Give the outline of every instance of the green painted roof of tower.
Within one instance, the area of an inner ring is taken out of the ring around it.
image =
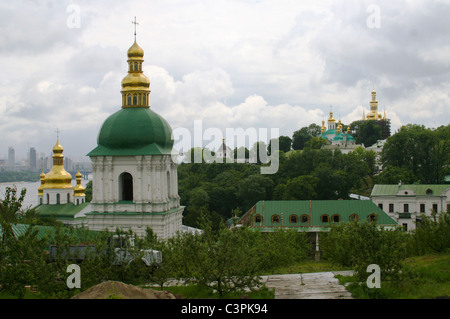
[[[108,156],[112,155],[121,156],[148,155],[171,155],[174,141],[172,135],[172,131],[170,126],[166,120],[155,112],[148,108],[123,108],[110,116],[106,119],[101,128],[97,140],[98,146],[86,155],[89,156]]]

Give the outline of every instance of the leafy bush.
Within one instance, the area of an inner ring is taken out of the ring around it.
[[[384,229],[371,222],[358,222],[355,221],[337,226],[333,226],[329,234],[325,235],[321,242],[321,248],[323,252],[323,256],[340,265],[351,267],[359,279],[364,280],[368,277],[369,273],[366,272],[368,265],[373,264],[377,264],[380,268],[383,279],[394,279],[398,277],[402,267],[402,262],[407,256],[407,245],[410,235],[404,232],[399,228],[392,230]]]
[[[442,212],[439,214],[434,214],[431,216],[422,215],[422,221],[416,225],[417,227],[414,233],[416,248],[418,254],[433,253],[440,253],[450,250],[450,212]]]

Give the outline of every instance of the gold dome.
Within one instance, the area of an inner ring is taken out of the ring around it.
[[[54,147],[53,148],[53,152],[56,153],[61,153],[63,152],[63,148],[61,144],[60,146],[59,139],[60,138],[58,138],[56,143]]]
[[[134,88],[142,89],[142,87],[147,88],[150,86],[150,80],[142,73],[128,73],[122,80],[121,84],[123,89],[127,88],[131,88],[136,87]]]
[[[77,183],[74,187],[74,196],[76,197],[81,196],[85,196],[85,189],[81,184],[81,180],[82,174],[78,171],[76,174],[76,179]]]
[[[67,172],[64,168],[63,164],[63,160],[64,156],[62,154],[63,148],[60,144],[58,139],[56,144],[53,149],[53,166],[50,172],[45,175],[45,183],[43,188],[47,189],[72,188],[71,182],[72,178],[71,174]]]
[[[128,57],[131,58],[143,58],[144,54],[144,50],[137,44],[136,39],[134,43],[131,47],[130,47],[127,53]]]
[[[334,123],[335,121],[334,117],[333,116],[333,112],[330,112],[330,118],[329,116],[328,122]]]

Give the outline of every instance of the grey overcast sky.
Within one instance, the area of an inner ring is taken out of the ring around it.
[[[216,128],[225,133],[226,128],[279,128],[279,134],[290,136],[301,127],[327,120],[331,105],[336,118],[347,124],[362,117],[363,110],[368,111],[372,88],[376,89],[380,112],[385,111],[392,124],[392,134],[402,125],[411,123],[434,127],[449,124],[450,60],[450,1],[441,0],[381,1],[342,0],[316,1],[283,0],[209,0],[95,1],[27,0],[0,1],[0,158],[7,158],[8,146],[13,146],[18,157],[24,157],[29,146],[48,156],[56,140],[56,129],[60,129],[60,140],[66,155],[81,161],[95,147],[98,132],[104,120],[121,107],[120,82],[127,72],[126,53],[134,40],[132,19],[137,16],[137,40],[145,52],[144,72],[151,80],[150,104],[153,110],[167,119],[173,129],[184,128],[192,130],[194,121],[201,120],[203,129]]]

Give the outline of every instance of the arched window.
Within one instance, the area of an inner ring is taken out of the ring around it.
[[[143,94],[143,103],[142,101],[143,106],[146,106],[146,94]]]
[[[329,216],[325,214],[321,216],[321,222],[324,223],[328,223],[329,221]]]
[[[133,180],[132,175],[126,172],[120,175],[119,180],[119,195],[120,200],[127,201],[132,201],[133,199]]]
[[[138,95],[138,105],[142,105],[142,95],[140,92]]]
[[[130,106],[131,106],[131,97],[130,93],[127,97],[127,105]]]
[[[133,105],[137,105],[137,95],[135,94],[133,94]]]
[[[332,219],[333,223],[339,223],[340,221],[340,215],[336,214],[332,216]]]
[[[134,62],[134,71],[137,71],[138,69],[138,63],[136,62]]]
[[[280,221],[280,216],[278,215],[273,215],[272,218],[272,223],[279,223]]]
[[[426,192],[427,195],[432,195],[433,193],[432,189],[427,189]]]
[[[43,199],[41,197],[40,199],[40,205],[44,204],[43,203]]]
[[[58,192],[56,195],[56,204],[60,204],[60,195]]]
[[[70,203],[70,193],[67,193],[67,203]]]
[[[358,215],[356,214],[351,214],[349,218],[351,222],[352,221],[358,221],[359,219]]]
[[[47,204],[50,204],[49,194],[47,192],[46,196]]]
[[[309,219],[309,216],[305,214],[304,214],[300,217],[301,223],[308,223]]]
[[[260,226],[262,222],[262,216],[258,214],[258,216],[257,214],[254,218],[254,221],[257,226]]]
[[[298,222],[298,218],[297,215],[290,215],[289,219],[290,221],[290,223],[296,224]]]
[[[370,214],[368,217],[369,221],[372,222],[376,222],[377,218],[376,214]]]

